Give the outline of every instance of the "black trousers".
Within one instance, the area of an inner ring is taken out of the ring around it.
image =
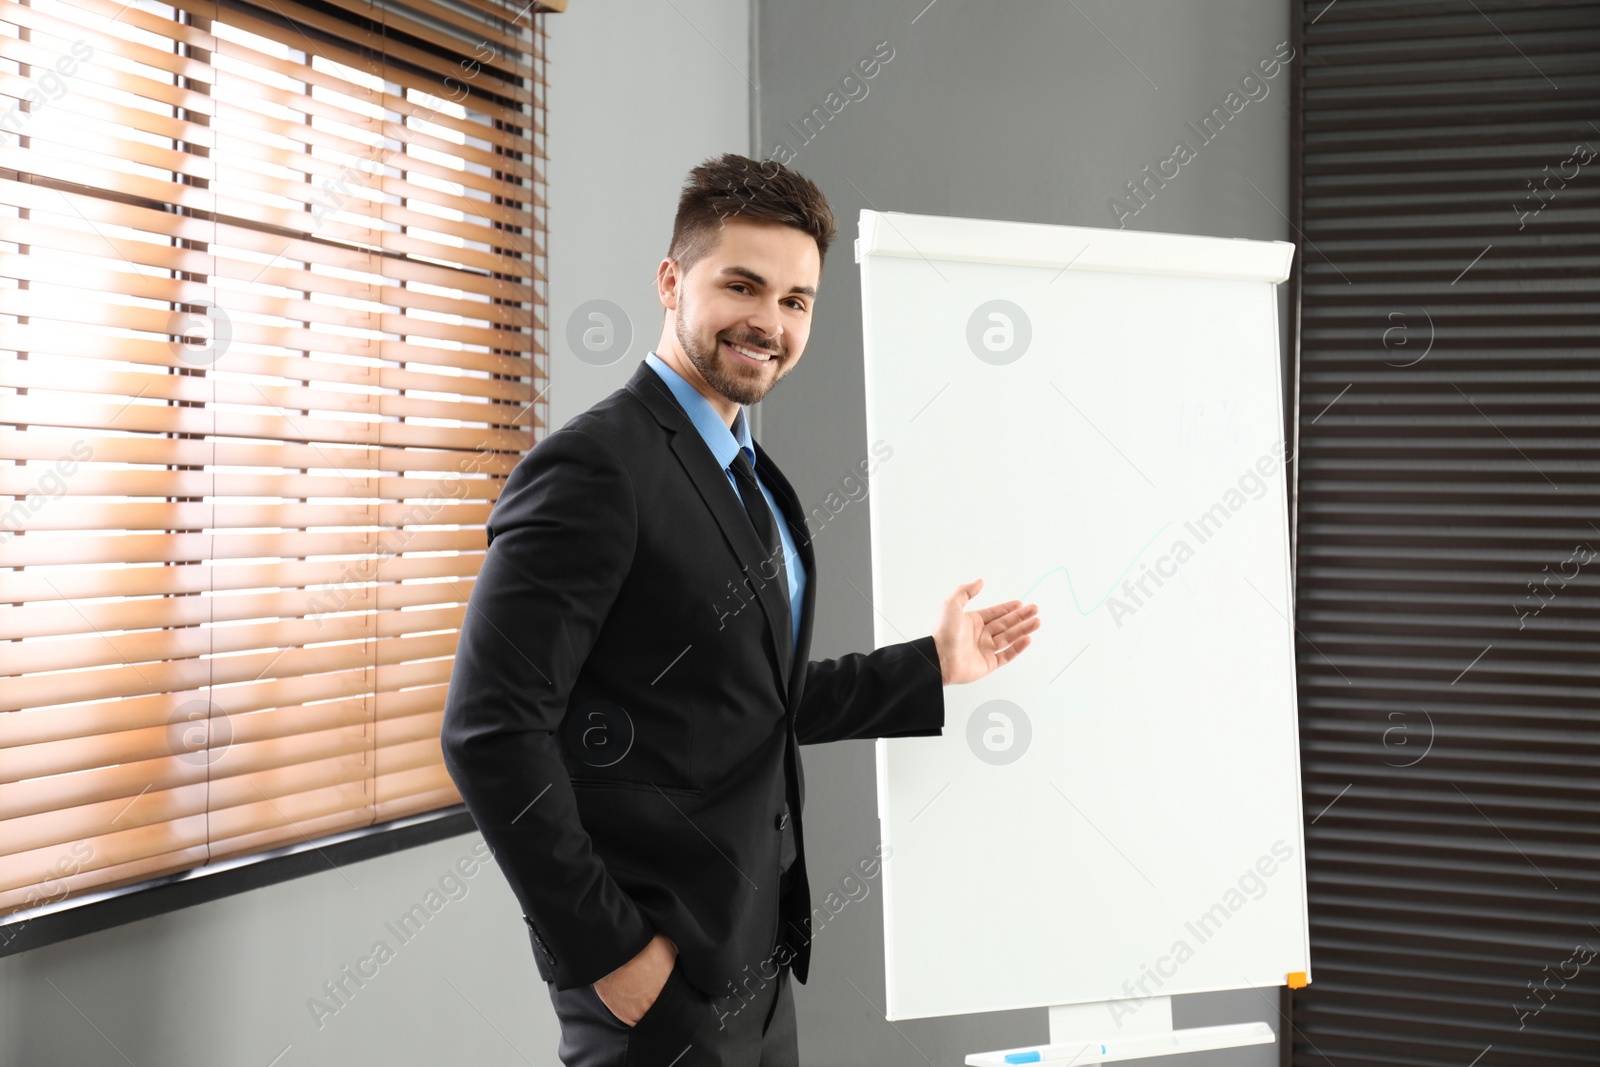
[[[727,995],[715,999],[687,982],[677,961],[656,1000],[634,1026],[625,1025],[605,1006],[591,984],[560,992],[552,982],[546,984],[561,1027],[559,1055],[564,1067],[799,1067],[796,1020],[789,967],[783,965],[773,979],[749,978],[743,996]]]

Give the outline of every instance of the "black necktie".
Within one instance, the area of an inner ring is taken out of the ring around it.
[[[778,646],[792,656],[792,638],[786,565],[781,540],[770,509],[755,478],[752,466],[742,446],[730,467],[738,484],[741,501],[759,540],[764,547],[765,555],[758,571],[758,579],[765,580],[769,567],[765,561],[770,560],[776,562],[776,577],[772,579],[777,585],[785,610],[783,614],[783,629],[778,641]]]
[[[781,542],[771,511],[755,479],[753,469],[742,447],[730,467],[739,487],[739,495],[759,540],[766,549],[765,559],[776,560],[777,566],[775,581],[785,608],[782,617],[782,631],[777,643],[783,655],[793,656],[792,626],[786,564]],[[789,815],[790,808],[787,803],[780,818],[780,850],[779,877],[780,899],[788,894],[790,885],[790,868],[797,858],[795,834]],[[768,569],[763,561],[759,577],[764,578]],[[792,776],[798,772],[785,772]]]

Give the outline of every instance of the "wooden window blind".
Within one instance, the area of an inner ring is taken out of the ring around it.
[[[564,7],[495,0],[263,0],[261,7],[238,0],[0,0],[0,714],[0,915],[460,803],[442,763],[438,738],[457,632],[484,549],[483,523],[503,481],[546,420],[543,12]]]

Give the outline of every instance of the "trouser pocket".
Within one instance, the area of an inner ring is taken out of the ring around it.
[[[603,1017],[619,1028],[632,1031],[659,1015],[658,1009],[671,1010],[670,1006],[666,1003],[674,992],[677,984],[681,981],[680,960],[675,957],[672,967],[661,989],[651,1005],[635,1024],[629,1025],[618,1018],[606,1005],[592,984],[588,988],[590,993]]]

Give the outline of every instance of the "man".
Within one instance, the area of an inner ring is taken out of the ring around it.
[[[835,231],[832,213],[815,184],[781,166],[727,154],[693,169],[680,198],[669,254],[658,267],[658,295],[665,309],[661,339],[624,386],[540,441],[512,472],[487,523],[488,550],[463,622],[441,737],[446,765],[521,905],[536,959],[562,1026],[560,1056],[567,1065],[798,1064],[790,973],[806,981],[813,916],[806,871],[798,745],[853,738],[939,735],[945,718],[941,685],[974,682],[1029,647],[1038,607],[1014,601],[966,612],[982,579],[960,586],[944,601],[932,635],[861,654],[808,663],[817,567],[797,494],[747,429],[743,406],[760,400],[799,363],[807,340],[824,257]]]

